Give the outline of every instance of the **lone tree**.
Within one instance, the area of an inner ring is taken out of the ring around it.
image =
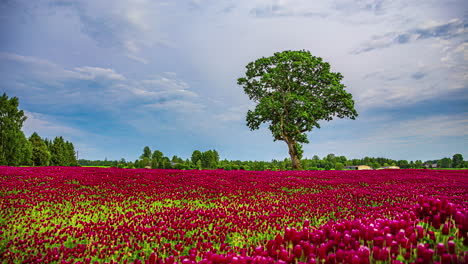
[[[263,57],[246,65],[246,76],[238,79],[238,84],[243,86],[245,93],[257,104],[254,111],[249,110],[246,117],[247,125],[252,131],[258,129],[262,123],[268,123],[275,141],[280,140],[285,141],[288,147],[293,169],[301,169],[300,161],[303,152],[301,143],[308,143],[306,132],[310,131],[315,127],[320,129],[319,120],[331,121],[334,117],[355,119],[358,115],[355,109],[352,95],[344,90],[345,86],[341,82],[343,76],[339,73],[330,72],[330,64],[325,62],[319,57],[312,56],[310,51],[302,51],[288,51],[278,52],[267,58]]]

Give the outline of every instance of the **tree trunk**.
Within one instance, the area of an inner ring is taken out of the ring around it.
[[[300,170],[302,169],[300,164],[300,160],[297,154],[296,150],[294,146],[295,146],[295,142],[292,142],[286,141],[287,144],[289,149],[289,153],[291,158],[292,164],[292,169],[295,170]]]

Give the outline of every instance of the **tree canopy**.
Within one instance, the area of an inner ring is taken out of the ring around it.
[[[293,169],[301,169],[300,160],[302,154],[302,148],[301,143],[309,143],[306,133],[315,128],[320,128],[319,120],[331,121],[334,117],[355,119],[358,115],[354,107],[354,102],[351,94],[345,91],[345,85],[341,83],[343,76],[339,73],[332,72],[329,63],[325,62],[319,57],[312,56],[310,51],[286,51],[274,53],[272,57],[263,57],[247,64],[245,76],[238,79],[238,84],[242,86],[249,99],[257,103],[254,110],[248,110],[246,118],[247,126],[252,130],[258,129],[262,123],[268,123],[274,139],[287,142]]]
[[[23,165],[29,165],[32,153],[32,148],[30,143],[26,138],[22,130],[21,129],[24,122],[27,118],[24,114],[23,110],[19,110],[19,102],[17,97],[10,98],[4,93],[0,98],[0,165],[8,165],[12,166]]]
[[[44,140],[35,132],[30,136],[29,140],[32,146],[32,165],[35,166],[48,166],[50,163],[51,158],[51,154]]]

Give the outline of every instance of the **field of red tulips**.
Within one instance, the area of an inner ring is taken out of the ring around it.
[[[4,263],[230,263],[462,263],[468,263],[468,171],[408,170],[355,171],[306,171],[260,172],[215,170],[197,171],[55,167],[20,168],[0,166],[0,260]]]

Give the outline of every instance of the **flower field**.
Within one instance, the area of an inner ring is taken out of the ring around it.
[[[200,171],[53,167],[22,168],[0,167],[0,260],[5,263],[234,263],[468,263],[468,171],[411,170],[351,171],[306,171],[260,172],[215,170]]]

